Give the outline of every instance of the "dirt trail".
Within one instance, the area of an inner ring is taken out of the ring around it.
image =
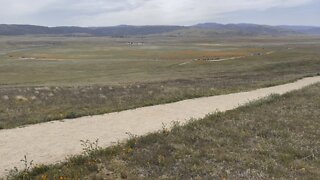
[[[105,147],[111,145],[115,142],[124,140],[128,138],[127,132],[137,135],[143,135],[147,133],[156,131],[162,128],[163,124],[170,124],[174,121],[185,122],[192,118],[202,118],[211,113],[217,110],[222,111],[233,109],[250,101],[265,97],[271,94],[282,94],[291,91],[296,90],[315,83],[320,82],[320,77],[309,77],[293,83],[255,90],[254,91],[209,97],[187,100],[168,104],[146,107],[109,114],[78,118],[73,120],[58,121],[28,126],[23,128],[19,128],[6,130],[0,130],[0,177],[6,174],[5,169],[10,169],[15,166],[22,168],[20,160],[26,154],[29,160],[34,160],[35,164],[45,163],[45,164],[58,162],[63,160],[68,156],[81,153],[82,149],[80,144],[80,140],[94,140],[98,138],[101,146]]]

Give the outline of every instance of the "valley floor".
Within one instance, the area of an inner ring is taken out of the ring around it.
[[[241,92],[287,83],[306,77],[319,75],[320,63],[320,37],[249,37],[218,38],[208,37],[204,39],[195,37],[182,38],[162,37],[150,37],[142,38],[136,37],[120,38],[98,37],[41,37],[25,36],[13,37],[0,37],[0,129],[7,129],[51,121],[115,112],[147,106],[170,103],[188,99]],[[128,46],[126,42],[140,42],[145,41],[144,45],[134,46]]]

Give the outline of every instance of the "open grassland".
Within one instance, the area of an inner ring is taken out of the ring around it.
[[[8,50],[6,54],[2,56],[0,84],[8,86],[17,85],[63,85],[67,86],[74,85],[103,84],[119,84],[137,82],[155,81],[182,78],[191,77],[201,77],[213,69],[206,67],[207,63],[200,62],[187,66],[181,66],[179,64],[197,59],[205,59],[224,58],[244,56],[248,56],[256,52],[266,52],[267,50],[261,48],[249,47],[239,47],[227,45],[223,46],[219,45],[212,46],[209,44],[205,46],[190,42],[189,43],[173,42],[162,43],[146,42],[142,45],[128,45],[125,40],[120,41],[107,39],[104,41],[95,39],[73,40],[63,40],[56,42],[52,40],[40,40],[35,42],[30,40],[22,43],[27,45],[20,50],[15,46],[21,46],[20,41],[9,41],[13,49],[12,51]],[[4,45],[9,46],[8,41],[4,41]],[[195,64],[199,67],[194,69]],[[134,42],[142,41],[139,39]]]
[[[18,37],[14,38],[1,38],[0,43],[0,85],[5,86],[41,86],[45,85],[60,86],[88,85],[97,84],[125,84],[139,82],[150,82],[165,80],[175,80],[179,78],[197,78],[210,77],[228,71],[240,71],[249,70],[259,65],[287,62],[293,62],[300,58],[300,61],[313,60],[318,56],[317,51],[320,45],[320,39],[299,39],[292,42],[286,39],[281,42],[275,38],[274,41],[267,39],[246,40],[249,42],[243,42],[244,40],[239,39],[224,41],[220,40],[194,41],[173,40],[161,41],[158,39],[123,39],[101,38],[81,38]],[[245,56],[240,62],[229,62],[213,63],[201,61],[196,61],[189,64],[181,65],[181,63],[188,62],[197,59],[220,59]],[[144,42],[144,45],[127,45],[127,42]],[[262,55],[250,56],[258,53]]]
[[[62,119],[110,112],[150,105],[170,102],[184,99],[243,91],[292,81],[307,76],[318,75],[320,67],[320,39],[314,38],[265,38],[216,40],[204,39],[185,39],[150,37],[144,38],[101,38],[23,37],[0,37],[0,128],[11,128],[23,125]],[[215,62],[210,62],[202,59],[218,60],[233,57],[243,57],[238,59]],[[143,44],[128,45],[127,42],[143,42]]]
[[[193,121],[183,126],[175,125],[173,129],[169,130],[164,127],[161,131],[141,137],[132,136],[128,142],[101,150],[96,142],[83,142],[84,151],[83,155],[70,158],[65,162],[60,164],[47,166],[37,166],[31,171],[12,171],[10,179],[80,179],[182,179],[287,179],[318,179],[320,175],[320,147],[319,134],[320,124],[319,120],[320,114],[320,85],[319,84],[281,96],[274,95],[268,98],[231,111],[211,115],[201,120]]]

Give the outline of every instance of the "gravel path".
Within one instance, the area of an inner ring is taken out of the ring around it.
[[[320,82],[320,77],[310,77],[292,83],[246,92],[187,100],[174,103],[141,108],[114,113],[80,118],[70,120],[49,122],[20,128],[4,130],[0,130],[0,177],[7,173],[6,169],[11,169],[15,166],[21,169],[22,163],[19,161],[26,155],[29,160],[33,160],[37,164],[43,164],[53,163],[64,160],[68,156],[78,154],[82,152],[82,148],[80,144],[80,140],[93,140],[98,139],[101,146],[105,147],[111,145],[115,142],[124,140],[128,138],[127,132],[137,135],[142,135],[162,129],[163,124],[170,125],[173,121],[186,122],[192,118],[203,118],[208,114],[217,111],[224,111],[233,109],[250,101],[265,97],[271,94],[281,94],[302,88],[315,83]]]

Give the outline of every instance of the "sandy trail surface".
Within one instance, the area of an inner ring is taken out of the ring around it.
[[[26,155],[29,160],[34,160],[34,164],[44,164],[53,163],[65,160],[65,158],[71,155],[80,154],[82,151],[80,140],[92,140],[99,139],[100,146],[104,147],[109,146],[118,141],[122,141],[128,138],[127,132],[137,135],[142,135],[159,130],[163,127],[163,124],[170,125],[174,121],[184,123],[193,118],[203,118],[208,114],[217,111],[223,111],[230,110],[249,102],[274,94],[282,94],[308,86],[315,83],[320,82],[320,76],[306,78],[292,83],[245,92],[216,96],[186,100],[168,104],[146,107],[114,113],[79,118],[71,120],[57,121],[27,126],[28,127],[4,130],[0,130],[0,177],[6,175],[7,169],[11,169],[15,166],[21,168],[23,164],[19,161]]]

